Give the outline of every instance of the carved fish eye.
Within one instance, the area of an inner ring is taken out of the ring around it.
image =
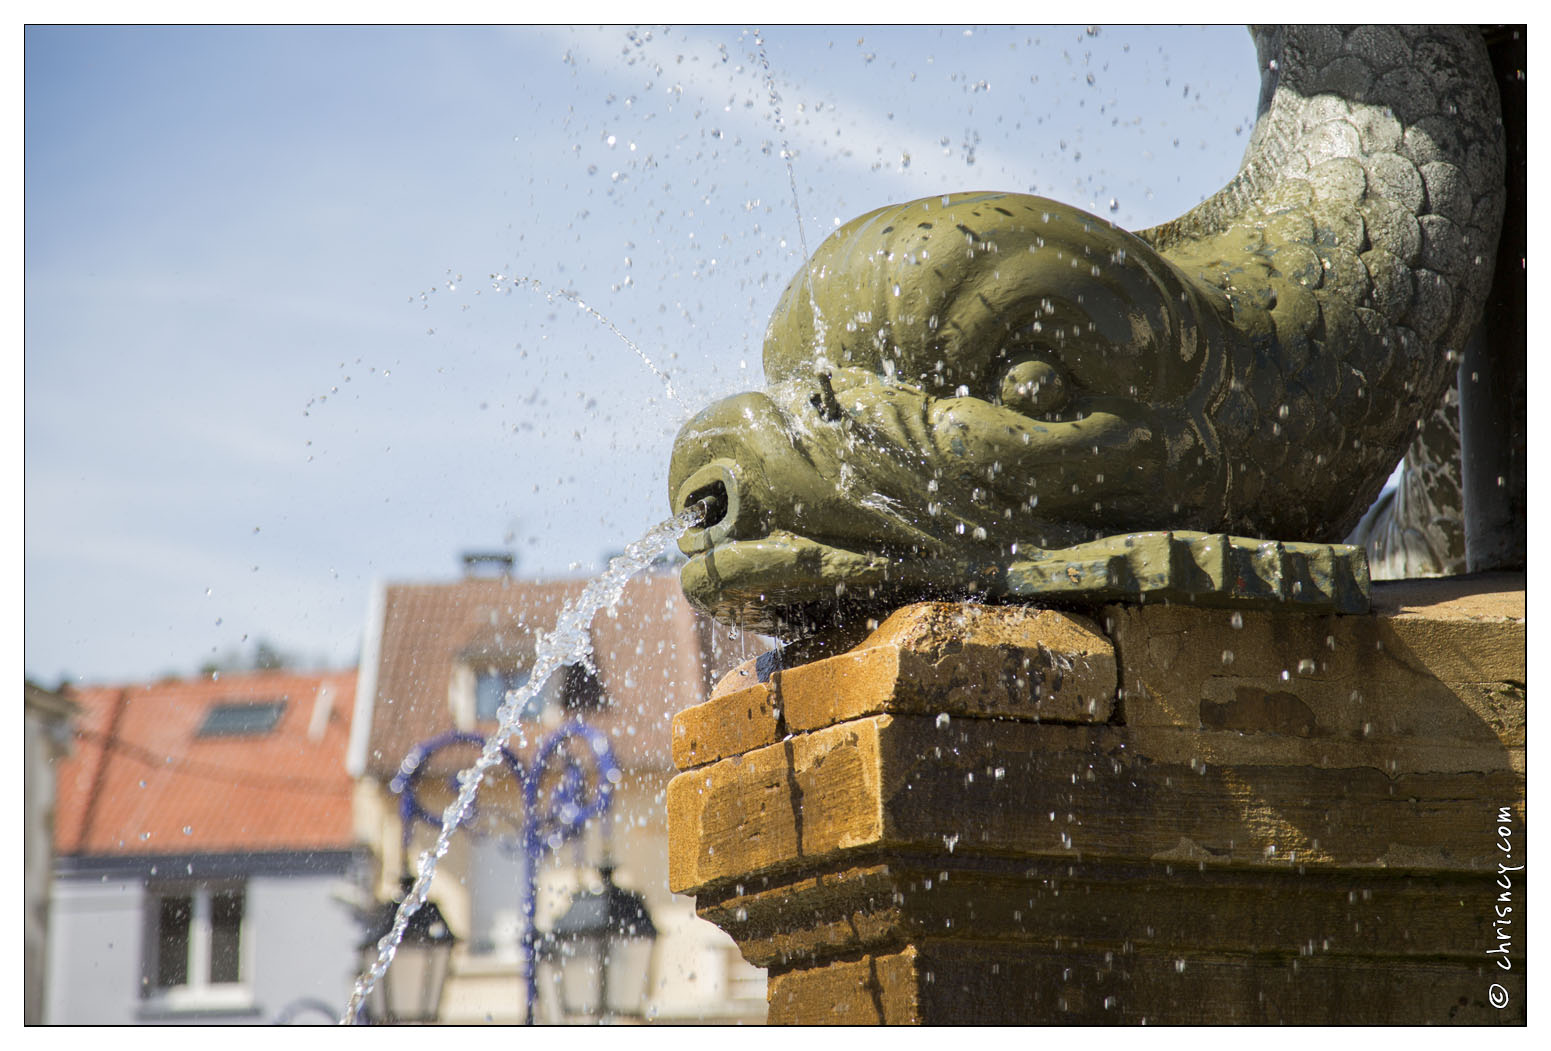
[[[1059,372],[1048,361],[1035,357],[1022,357],[1009,365],[1002,374],[998,387],[998,401],[1005,407],[1030,417],[1046,416],[1060,411],[1068,399],[1067,385]]]

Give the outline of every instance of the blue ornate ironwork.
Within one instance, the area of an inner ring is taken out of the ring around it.
[[[457,744],[467,744],[482,748],[486,740],[477,734],[457,731],[451,731],[416,745],[406,754],[389,785],[390,790],[399,796],[399,810],[402,827],[402,843],[407,865],[407,856],[413,822],[419,820],[439,830],[442,826],[441,818],[437,814],[423,806],[414,792],[426,770],[426,763],[432,755],[446,747]],[[517,756],[502,745],[499,749],[500,758],[518,782],[522,783],[524,776],[523,764]],[[476,813],[475,804],[471,804],[464,826],[472,823]],[[449,788],[457,792],[456,776],[449,779]]]
[[[520,758],[503,746],[500,750],[500,758],[522,787],[523,812],[522,852],[525,859],[521,904],[524,924],[520,949],[527,991],[524,1024],[532,1024],[537,993],[535,910],[537,871],[542,858],[582,834],[589,822],[606,814],[622,774],[605,734],[579,721],[572,721],[545,737],[538,745],[526,770]],[[415,792],[432,754],[453,744],[468,744],[483,747],[485,740],[476,734],[452,731],[412,747],[388,787],[399,796],[404,853],[407,858],[413,823],[418,820],[440,829],[443,821],[421,803]]]

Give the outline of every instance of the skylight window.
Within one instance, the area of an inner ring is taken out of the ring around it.
[[[251,736],[268,733],[274,729],[287,703],[283,700],[231,702],[215,705],[208,712],[197,733],[198,737]]]

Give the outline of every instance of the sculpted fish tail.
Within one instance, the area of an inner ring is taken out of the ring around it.
[[[1182,218],[1138,234],[1176,264],[1226,294],[1242,339],[1225,389],[1214,393],[1212,417],[1223,445],[1240,451],[1229,458],[1230,531],[1338,540],[1356,523],[1413,435],[1418,418],[1440,399],[1489,288],[1504,204],[1505,148],[1500,106],[1482,36],[1471,27],[1295,26],[1253,30],[1264,76],[1260,115],[1240,172],[1228,186]]]

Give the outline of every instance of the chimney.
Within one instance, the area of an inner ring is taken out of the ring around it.
[[[508,577],[513,575],[517,559],[514,553],[507,551],[466,551],[461,556],[465,579]]]
[[[327,730],[333,707],[334,696],[332,688],[326,684],[320,684],[316,692],[308,729],[308,739],[315,742],[322,739]]]

